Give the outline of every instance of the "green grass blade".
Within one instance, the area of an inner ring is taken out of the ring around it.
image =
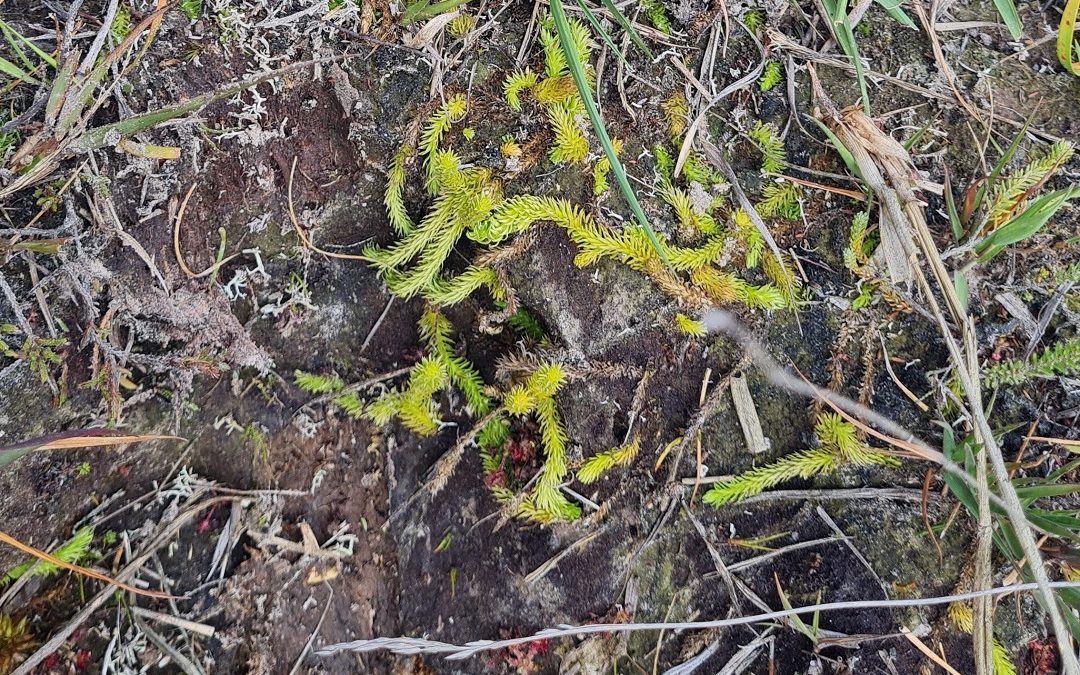
[[[809,118],[815,122],[828,139],[843,161],[848,170],[855,176],[861,180],[863,180],[861,172],[851,153],[835,134],[822,122],[815,117]]]
[[[402,16],[399,20],[399,24],[403,26],[409,25],[418,21],[426,20],[455,9],[467,0],[445,0],[435,3],[430,3],[426,0],[421,0],[407,6]]]
[[[637,48],[643,52],[649,59],[653,58],[652,52],[630,22],[614,4],[611,0],[601,0],[602,4],[613,17],[615,21],[628,35]]]
[[[964,237],[964,229],[957,209],[954,195],[952,189],[950,174],[946,166],[944,174],[944,200],[954,241],[958,242]]]
[[[972,213],[978,210],[989,188],[1001,173],[1005,166],[1013,157],[1018,149],[1020,143],[1025,137],[1032,120],[1033,119],[1029,116],[1024,125],[1014,138],[1008,147],[995,164],[986,180],[977,189],[972,208]]]
[[[1035,200],[1020,214],[979,242],[975,248],[981,263],[990,259],[1005,247],[1022,241],[1035,234],[1069,201],[1080,196],[1080,183],[1054,192]]]
[[[45,115],[46,124],[52,126],[56,121],[71,85],[78,62],[78,58],[68,58],[61,68],[57,69],[46,106]]]
[[[911,18],[905,13],[901,7],[901,0],[876,0],[877,4],[883,8],[888,14],[892,18],[901,25],[907,28],[916,29],[915,25]]]
[[[3,35],[13,54],[25,69],[32,70],[36,67],[30,60],[26,53],[19,44],[14,35],[12,30],[4,23],[0,21],[0,31]]]
[[[576,4],[581,9],[587,20],[594,30],[605,44],[614,54],[619,60],[625,62],[625,60],[620,50],[613,42],[596,17],[585,3],[584,0],[576,0]]]
[[[866,116],[871,116],[868,93],[864,73],[858,52],[856,40],[847,17],[847,10],[848,4],[847,0],[840,0],[834,4],[834,13],[832,19],[832,26],[834,37],[845,53],[852,61],[855,69],[855,73],[860,92],[860,96]]]
[[[52,56],[38,47],[31,41],[27,39],[5,22],[0,21],[0,27],[3,27],[5,34],[9,33],[22,42],[51,67],[56,69],[56,61]]]
[[[649,241],[663,262],[670,268],[670,263],[655,233],[644,214],[633,189],[630,185],[623,167],[618,158],[591,94],[583,66],[578,59],[573,47],[570,27],[561,0],[551,0],[550,4],[553,20],[575,84],[589,117],[591,124],[610,163],[612,172],[635,218],[645,233]]]
[[[1015,5],[1013,0],[994,0],[994,4],[1009,31],[1011,36],[1014,41],[1022,39],[1022,25]]]
[[[34,78],[13,63],[0,56],[0,73],[29,84],[39,84],[38,80]]]
[[[1080,493],[1080,484],[1034,484],[1036,485],[1020,486],[1015,487],[1016,492],[1018,497],[1023,500],[1067,495],[1075,493]]]

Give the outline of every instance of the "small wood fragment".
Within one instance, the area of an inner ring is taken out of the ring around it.
[[[745,376],[741,373],[735,373],[730,379],[730,388],[735,408],[748,448],[752,454],[759,454],[768,449],[768,444],[765,438]]]

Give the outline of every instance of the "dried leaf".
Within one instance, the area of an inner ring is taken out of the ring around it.
[[[460,14],[457,10],[438,15],[430,20],[413,35],[405,38],[404,42],[405,46],[412,48],[419,48],[430,44],[435,38],[452,20]]]

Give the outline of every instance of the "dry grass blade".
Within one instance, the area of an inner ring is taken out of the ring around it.
[[[107,429],[83,429],[57,433],[29,439],[0,447],[0,466],[11,462],[35,450],[57,450],[93,447],[108,447],[155,440],[186,440],[180,437],[164,435],[127,435]]]
[[[23,543],[0,530],[0,541],[26,554],[57,567],[63,568],[86,577],[100,581],[107,584],[114,585],[126,591],[149,597],[166,599],[172,597],[167,594],[137,588],[90,569],[65,561],[53,556],[46,552]]]
[[[923,641],[913,634],[907,628],[902,628],[901,632],[906,639],[921,652],[950,675],[959,675],[961,674],[948,664],[945,660],[926,645]]]

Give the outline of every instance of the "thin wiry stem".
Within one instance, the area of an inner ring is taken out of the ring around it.
[[[555,628],[544,629],[530,636],[500,640],[478,640],[459,645],[419,638],[378,638],[333,644],[313,652],[319,656],[330,656],[344,651],[369,652],[384,650],[403,655],[426,654],[440,654],[451,660],[462,660],[484,652],[494,651],[532,642],[591,634],[615,632],[635,632],[665,630],[700,630],[725,628],[756,623],[768,622],[793,616],[840,610],[875,609],[891,609],[938,605],[967,601],[986,596],[996,596],[1039,589],[1039,584],[1025,583],[945,596],[909,599],[849,601],[825,603],[721,620],[689,622],[609,623],[576,626],[563,624]],[[1080,588],[1080,582],[1051,582],[1050,587],[1055,589]]]

